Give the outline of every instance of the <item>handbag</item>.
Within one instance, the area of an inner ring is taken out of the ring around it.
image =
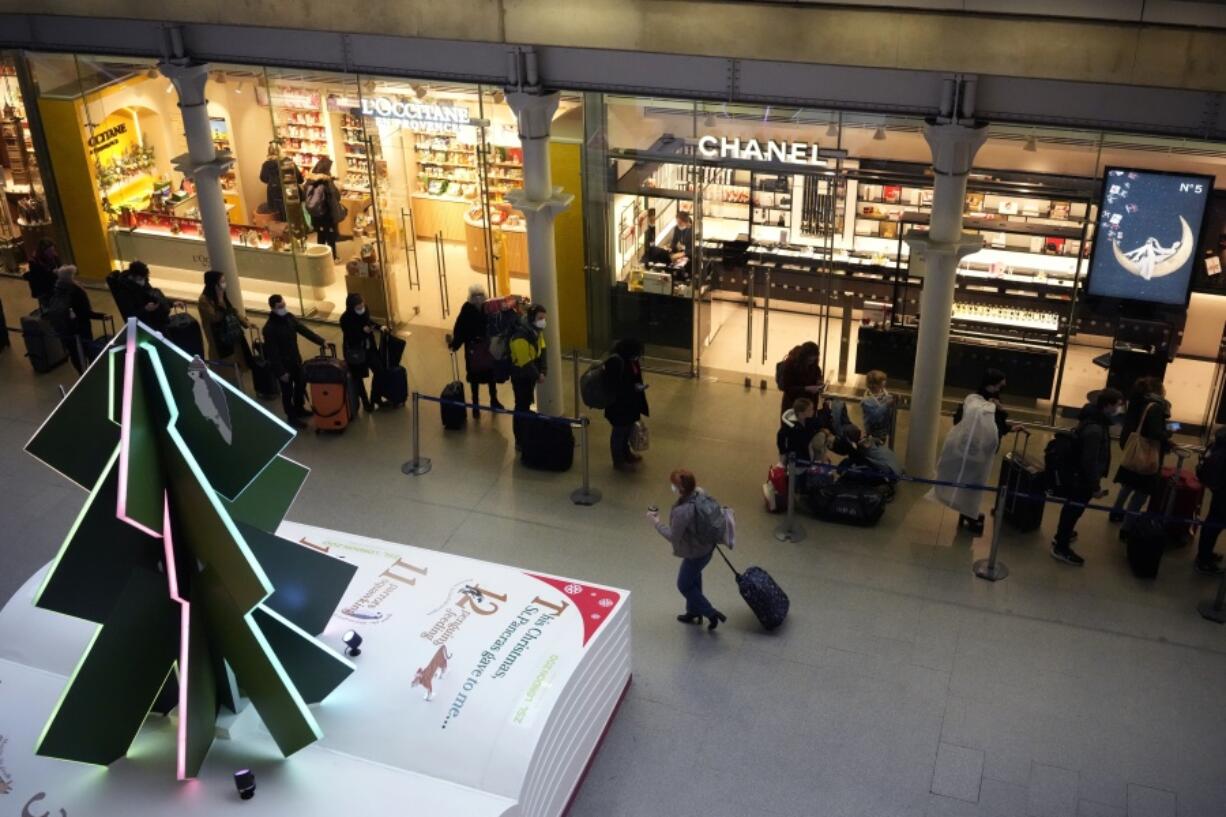
[[[351,368],[358,368],[366,366],[367,358],[367,348],[365,343],[356,345],[347,343],[344,347],[344,355],[345,363]]]
[[[1155,404],[1151,401],[1143,411],[1137,427],[1129,437],[1124,447],[1121,466],[1138,475],[1147,476],[1157,474],[1159,470],[1160,457],[1159,452],[1159,443],[1143,436],[1141,432],[1145,425],[1146,417]]]
[[[641,420],[635,422],[632,429],[629,442],[630,447],[632,451],[640,453],[648,450],[650,445],[650,436],[648,427]]]

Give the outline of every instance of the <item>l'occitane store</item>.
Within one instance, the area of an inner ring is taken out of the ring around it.
[[[507,200],[508,192],[523,185],[523,159],[515,118],[500,89],[243,66],[213,65],[206,88],[212,136],[218,149],[230,152],[235,162],[222,179],[231,236],[248,309],[264,309],[268,294],[279,293],[304,317],[336,321],[350,292],[361,292],[374,314],[398,324],[449,326],[473,283],[500,294],[529,295],[527,242],[523,217]],[[187,152],[177,93],[153,63],[129,59],[28,54],[40,92],[38,100],[76,262],[83,275],[98,279],[138,258],[150,266],[154,283],[172,297],[196,301],[209,263],[192,182],[175,168],[174,159]],[[554,184],[575,194],[575,205],[556,222],[560,298],[564,307],[564,342],[577,346],[586,340],[581,181],[582,106],[578,97],[564,97],[554,121],[551,155]],[[317,229],[303,200],[308,183],[328,162],[345,211],[334,238]]]

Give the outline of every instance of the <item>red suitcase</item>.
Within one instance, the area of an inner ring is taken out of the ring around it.
[[[1158,489],[1152,497],[1149,506],[1149,512],[1161,514],[1165,513],[1174,518],[1183,519],[1199,516],[1204,493],[1204,488],[1193,471],[1176,467],[1163,467]],[[1182,522],[1167,522],[1166,527],[1170,545],[1175,546],[1189,543],[1192,535],[1191,524]],[[1173,500],[1168,504],[1172,492],[1174,493]]]

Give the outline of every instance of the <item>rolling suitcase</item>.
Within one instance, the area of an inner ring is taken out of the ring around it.
[[[1005,486],[1003,519],[1018,531],[1027,532],[1037,529],[1041,524],[1045,508],[1046,478],[1043,466],[1027,457],[1026,453],[1031,433],[1022,428],[1017,435],[1026,437],[1021,452],[1017,450],[1018,436],[1014,440],[1013,450],[1005,455],[1002,461],[999,483]]]
[[[167,320],[163,335],[167,340],[179,348],[189,356],[197,356],[204,358],[205,352],[201,328],[197,320],[187,312],[186,306],[179,304],[178,312],[172,307],[172,313]]]
[[[444,428],[450,430],[458,430],[465,427],[467,416],[465,402],[464,384],[459,378],[457,361],[455,352],[451,352],[451,361],[453,372],[453,381],[446,385],[440,395],[440,399],[446,402],[440,404],[441,417]]]
[[[1199,516],[1205,489],[1194,472],[1181,468],[1187,455],[1177,451],[1177,464],[1173,467],[1162,467],[1158,489],[1151,499],[1148,512],[1162,514],[1182,519]],[[1175,546],[1190,543],[1192,535],[1192,525],[1186,522],[1164,520],[1169,539],[1168,545]]]
[[[43,373],[48,372],[68,360],[68,352],[63,342],[43,314],[41,309],[37,309],[33,312],[21,318],[21,330],[26,349],[26,354],[36,372]]]
[[[1157,576],[1163,555],[1168,546],[1180,543],[1180,537],[1187,526],[1181,523],[1173,523],[1164,517],[1173,516],[1175,507],[1179,499],[1182,465],[1186,455],[1179,452],[1176,468],[1162,468],[1161,486],[1155,495],[1154,500],[1162,499],[1156,509],[1151,499],[1150,514],[1129,520],[1121,531],[1121,537],[1126,541],[1126,553],[1130,568],[1137,578],[1153,579]],[[1200,484],[1194,475],[1189,474],[1199,490]]]
[[[790,603],[787,595],[766,571],[756,566],[750,566],[743,574],[737,571],[721,548],[717,544],[715,548],[733,572],[740,594],[764,628],[769,631],[776,629],[783,623],[789,610]]]
[[[377,395],[385,399],[392,405],[397,407],[402,406],[407,402],[409,395],[407,372],[404,367],[399,364],[405,343],[402,339],[397,338],[388,331],[384,331],[379,348],[379,352],[383,367],[373,371],[373,397]]]
[[[274,398],[280,395],[280,388],[264,353],[264,343],[258,330],[253,327],[250,331],[251,361],[251,370],[253,386],[257,395],[263,398]]]
[[[321,355],[304,362],[304,373],[313,412],[313,425],[316,431],[344,431],[356,413],[355,397],[346,365],[337,357],[335,344],[328,344],[321,351]]]
[[[524,466],[538,470],[567,471],[572,467],[575,443],[573,432],[568,421],[534,416],[520,418],[521,428],[521,460]]]

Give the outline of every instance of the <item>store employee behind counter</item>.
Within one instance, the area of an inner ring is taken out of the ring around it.
[[[689,279],[693,252],[693,229],[691,216],[688,212],[678,211],[676,218],[676,226],[672,234],[669,247],[669,251],[675,278],[681,280]]]

